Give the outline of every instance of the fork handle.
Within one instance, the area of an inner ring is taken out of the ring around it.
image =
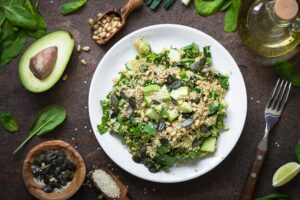
[[[255,153],[255,158],[253,161],[251,169],[249,172],[248,176],[242,191],[240,198],[240,200],[252,200],[253,195],[258,177],[260,172],[266,155],[266,151],[258,148],[256,154]]]

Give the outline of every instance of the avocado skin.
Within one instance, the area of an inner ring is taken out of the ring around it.
[[[68,31],[60,30],[48,34],[37,40],[28,47],[25,51],[20,60],[19,65],[19,76],[22,83],[25,88],[29,91],[35,93],[39,93],[44,92],[48,90],[54,86],[60,79],[64,72],[68,63],[74,48],[74,41],[71,34]],[[48,77],[42,80],[38,79],[32,72],[29,67],[31,58],[41,51],[52,46],[57,46],[58,50],[58,55],[56,63],[54,69]]]

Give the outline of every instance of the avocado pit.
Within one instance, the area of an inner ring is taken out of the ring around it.
[[[58,50],[57,46],[51,46],[53,47],[49,47],[42,50],[31,58],[30,60],[29,67],[34,76],[39,79],[42,80],[46,78],[50,75],[54,68],[56,64],[58,52]]]

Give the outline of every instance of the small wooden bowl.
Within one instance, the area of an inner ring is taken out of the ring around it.
[[[27,188],[32,195],[38,199],[43,200],[64,200],[69,198],[76,193],[81,186],[85,178],[86,172],[86,168],[83,160],[79,153],[69,144],[63,141],[59,140],[51,140],[53,141],[48,141],[40,144],[31,149],[27,155],[24,161],[23,168],[23,176],[24,182]],[[62,149],[70,160],[77,166],[75,173],[74,171],[74,176],[68,187],[64,190],[50,193],[47,193],[42,190],[40,185],[39,185],[34,181],[34,177],[31,170],[32,165],[35,158],[44,152],[52,149]]]

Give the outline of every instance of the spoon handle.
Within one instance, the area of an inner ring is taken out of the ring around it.
[[[138,8],[142,5],[142,0],[128,0],[126,4],[121,7],[120,12],[121,10],[121,15],[123,19],[126,19],[129,14],[133,11]]]

